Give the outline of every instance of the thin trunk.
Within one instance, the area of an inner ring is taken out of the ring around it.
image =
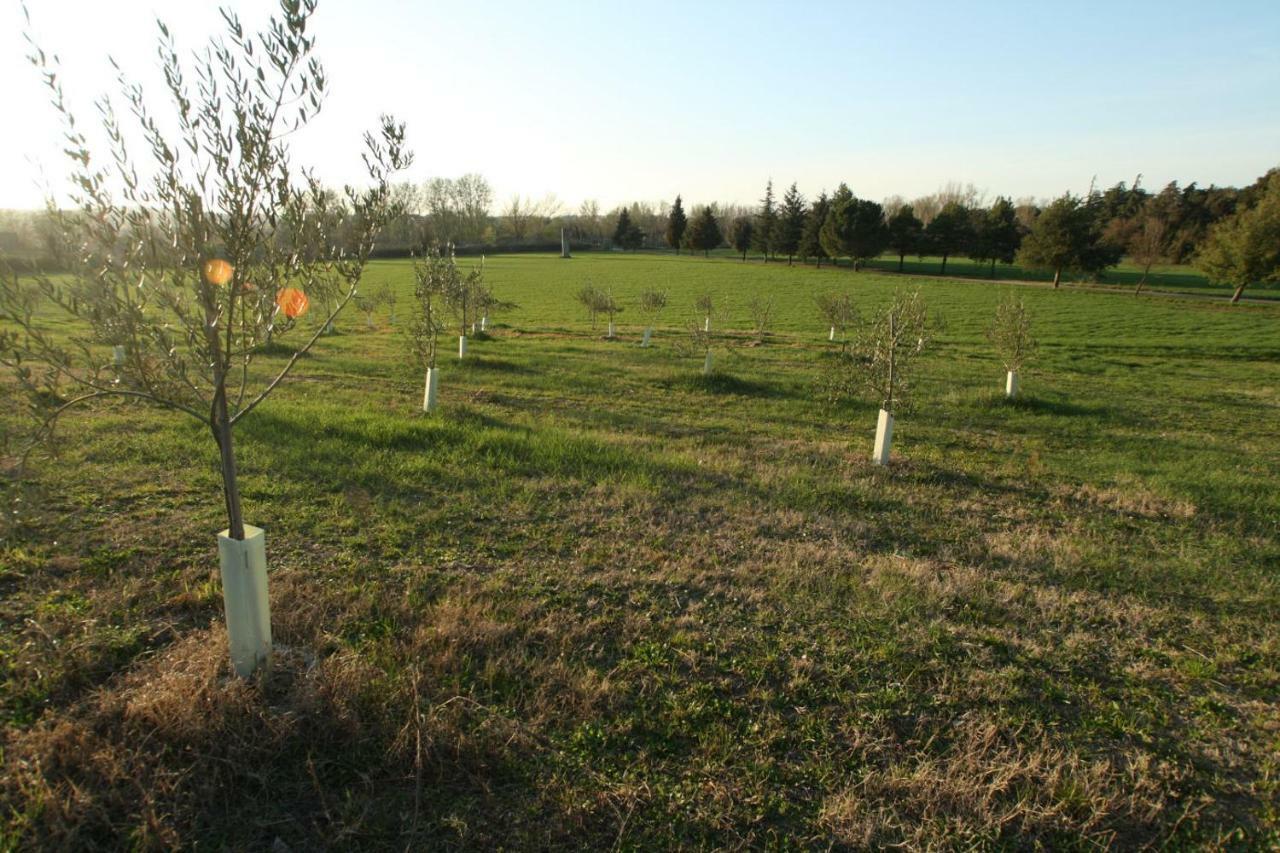
[[[211,429],[220,451],[222,473],[224,486],[224,496],[229,524],[229,534],[232,539],[241,540],[245,539],[245,534],[230,420],[226,400],[225,387],[220,387],[214,398]]]
[[[747,258],[747,252],[745,249],[742,254],[742,262],[746,263],[745,262]]]
[[[990,271],[990,277],[994,280],[994,276],[995,264],[996,262],[994,258],[991,260]]]
[[[1151,264],[1148,264],[1144,269],[1143,274],[1137,284],[1135,291],[1135,296],[1139,295],[1141,292],[1148,275]]]
[[[1242,284],[1235,288],[1235,290],[1231,300],[1231,304],[1237,304],[1239,301],[1247,285]]]
[[[899,263],[898,272],[901,273],[904,271],[904,265],[905,255],[901,254],[899,256]]]
[[[1061,268],[1059,267],[1055,269],[1053,281],[1053,289],[1059,289]]]
[[[942,255],[941,274],[945,276],[946,272],[946,266],[948,258],[947,254]]]

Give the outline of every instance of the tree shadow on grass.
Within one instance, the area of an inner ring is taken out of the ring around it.
[[[690,391],[726,395],[773,399],[783,399],[792,396],[787,390],[774,384],[744,378],[731,374],[720,372],[714,372],[710,375],[686,374],[674,376],[661,383],[667,387],[678,387]]]
[[[537,372],[530,367],[507,360],[488,357],[478,357],[464,360],[460,366],[461,370],[474,372],[500,373],[518,375],[528,375]]]

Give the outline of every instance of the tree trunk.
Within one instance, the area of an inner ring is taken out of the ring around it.
[[[225,503],[229,524],[228,530],[230,538],[241,541],[245,539],[245,533],[238,482],[231,427],[224,388],[219,388],[215,395],[211,428],[220,451]]]
[[[991,260],[990,271],[990,277],[994,280],[994,273],[996,260],[994,258]]]
[[[742,262],[746,263],[745,262],[747,258],[747,252],[744,248],[744,250],[742,254]]]
[[[901,273],[904,271],[904,265],[905,255],[901,254],[899,256],[899,263],[898,272]]]
[[[788,258],[788,267],[792,266],[793,256],[789,255]]]
[[[1143,275],[1140,278],[1135,290],[1135,296],[1139,295],[1147,278],[1150,267],[1148,264],[1144,269]]]
[[[1247,285],[1243,284],[1235,288],[1235,290],[1231,300],[1231,304],[1237,304],[1239,301]]]
[[[1060,283],[1060,279],[1061,269],[1060,267],[1055,269],[1053,281],[1053,288],[1058,290]]]
[[[942,257],[941,272],[939,273],[945,277],[946,271],[946,266],[948,258],[948,254],[944,254]]]

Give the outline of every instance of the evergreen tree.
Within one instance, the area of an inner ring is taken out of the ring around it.
[[[851,208],[852,215],[848,243],[848,252],[853,262],[855,271],[860,269],[863,263],[880,255],[886,247],[888,234],[881,205],[873,201],[855,198]]]
[[[899,258],[898,272],[903,272],[905,255],[922,253],[924,242],[924,227],[922,222],[917,218],[911,205],[902,205],[889,219],[887,223],[888,236],[887,245]]]
[[[941,274],[945,276],[947,260],[951,255],[965,252],[972,237],[972,226],[969,211],[959,202],[952,201],[947,203],[928,225],[925,231],[930,249],[942,256]]]
[[[1005,197],[999,197],[988,210],[975,212],[972,238],[968,253],[969,257],[979,263],[990,261],[990,274],[993,278],[996,261],[1007,264],[1012,263],[1016,255],[1021,239],[1013,203]]]
[[[709,251],[719,247],[723,240],[722,232],[710,206],[704,206],[698,211],[689,227],[689,246],[694,249],[703,251],[705,256],[709,255]]]
[[[735,219],[732,225],[730,242],[735,250],[741,253],[744,263],[753,239],[754,225],[750,217],[743,216]]]
[[[1237,303],[1247,285],[1265,281],[1280,281],[1280,171],[1274,171],[1268,175],[1266,184],[1252,207],[1244,208],[1213,226],[1196,260],[1196,264],[1212,281],[1231,285],[1235,288],[1231,303]]]
[[[770,178],[767,184],[766,193],[761,202],[761,207],[754,230],[753,244],[756,249],[762,252],[765,262],[769,260],[771,253],[775,251],[778,213]]]
[[[1095,212],[1087,202],[1067,192],[1048,205],[1037,218],[1030,232],[1023,240],[1017,258],[1020,265],[1036,269],[1053,270],[1053,285],[1058,288],[1063,271],[1076,271],[1096,274],[1117,260],[1118,252],[1113,246],[1102,244],[1100,227],[1095,223]]]
[[[628,248],[632,238],[632,233],[637,230],[633,225],[630,214],[627,208],[623,206],[619,213],[613,237],[614,244],[623,248]]]
[[[792,265],[793,258],[798,251],[803,235],[806,222],[806,207],[804,198],[799,192],[794,182],[784,196],[777,224],[776,250],[788,256],[788,266]]]
[[[849,255],[854,213],[853,208],[857,200],[846,184],[842,182],[830,199],[828,210],[819,233],[820,244],[827,256],[835,262],[841,255]]]
[[[687,217],[683,209],[681,196],[677,195],[668,218],[666,233],[666,242],[675,249],[678,256],[680,248],[688,223]]]
[[[798,250],[798,254],[805,263],[810,258],[815,259],[817,265],[820,269],[821,260],[828,256],[823,247],[820,236],[830,205],[827,195],[824,190],[811,206],[807,214]]]

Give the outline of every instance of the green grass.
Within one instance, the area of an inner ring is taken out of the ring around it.
[[[421,416],[422,378],[383,311],[375,331],[354,311],[237,434],[247,519],[267,529],[278,662],[270,676],[245,684],[228,678],[213,534],[223,526],[215,450],[206,433],[172,416],[120,405],[77,414],[38,473],[39,506],[25,507],[0,556],[0,846],[269,847],[277,837],[295,849],[413,847],[912,846],[916,847],[1269,846],[1280,843],[1280,573],[1280,308],[1023,287],[1042,347],[1015,404],[1001,399],[1003,372],[982,333],[1006,285],[670,256],[488,257],[487,276],[501,297],[518,303],[461,363],[442,357],[441,411]],[[818,291],[848,289],[864,313],[917,285],[946,328],[918,365],[914,410],[899,414],[890,468],[869,465],[875,405],[823,406],[813,386],[832,352],[812,302]],[[699,292],[724,305],[714,378],[676,347]],[[587,278],[621,299],[620,341],[603,341],[572,298]],[[672,297],[650,350],[640,349],[635,296],[653,286]],[[745,331],[752,296],[775,298],[775,333],[759,347]],[[389,261],[371,266],[368,286],[391,281],[408,313],[409,266]]]

